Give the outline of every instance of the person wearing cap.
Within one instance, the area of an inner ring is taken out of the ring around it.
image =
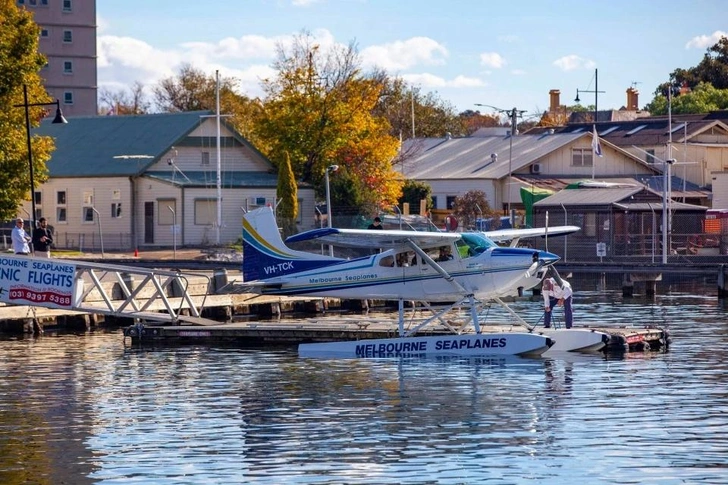
[[[381,224],[381,220],[379,217],[375,217],[373,220],[372,224],[368,225],[368,229],[382,230],[383,228]]]
[[[24,222],[22,218],[16,218],[16,224],[11,233],[11,237],[13,245],[13,249],[16,255],[29,255],[30,251],[29,242],[31,241],[31,237],[26,233],[23,227],[24,226]]]
[[[564,313],[565,325],[567,329],[572,328],[573,321],[572,298],[573,292],[570,284],[562,278],[560,286],[554,278],[547,278],[543,280],[542,293],[544,300],[545,313],[544,320],[544,328],[551,328],[551,317],[554,306],[558,305],[564,307]]]
[[[53,241],[53,236],[52,232],[47,225],[47,221],[45,217],[41,217],[39,220],[39,226],[33,230],[32,235],[33,252],[35,256],[49,258],[51,257],[50,252]]]

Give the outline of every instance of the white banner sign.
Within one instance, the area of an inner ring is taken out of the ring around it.
[[[71,308],[74,289],[76,268],[74,264],[68,264],[55,260],[34,258],[26,256],[0,256],[0,301],[18,305],[33,305],[51,308]]]

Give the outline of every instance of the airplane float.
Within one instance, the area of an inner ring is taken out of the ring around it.
[[[271,207],[263,207],[246,213],[243,218],[243,285],[250,291],[262,294],[393,300],[399,301],[399,337],[342,342],[308,343],[298,345],[300,355],[346,355],[366,357],[412,355],[541,355],[559,340],[568,350],[592,348],[605,345],[604,334],[580,329],[559,330],[557,337],[531,331],[483,333],[478,314],[480,301],[494,300],[507,307],[499,298],[506,289],[512,289],[526,274],[530,276],[560,260],[557,255],[544,251],[500,246],[479,233],[466,233],[322,228],[294,235],[286,240],[290,243],[309,240],[334,241],[338,246],[375,249],[374,254],[353,259],[347,259],[294,250],[281,240]],[[404,301],[417,301],[433,312],[432,316],[408,331],[404,327]],[[455,308],[466,308],[475,333],[464,333],[464,327],[457,329],[448,324],[444,316]],[[454,334],[417,336],[416,333],[432,322],[440,322]],[[435,310],[429,303],[444,303],[444,309]]]

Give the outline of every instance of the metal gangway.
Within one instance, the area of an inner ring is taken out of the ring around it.
[[[71,310],[77,312],[129,318],[142,322],[166,324],[204,324],[208,321],[200,316],[211,287],[211,278],[203,273],[184,272],[177,270],[150,269],[140,267],[63,259],[49,259],[26,256],[2,255],[0,259],[0,288],[0,301],[15,305]],[[191,279],[206,287],[193,297],[189,292]],[[73,286],[69,288],[71,273],[73,278]]]

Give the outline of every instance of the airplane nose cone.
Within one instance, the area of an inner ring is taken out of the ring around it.
[[[558,255],[545,251],[539,251],[534,254],[534,260],[544,261],[542,262],[547,265],[553,264],[560,260],[560,258]]]

